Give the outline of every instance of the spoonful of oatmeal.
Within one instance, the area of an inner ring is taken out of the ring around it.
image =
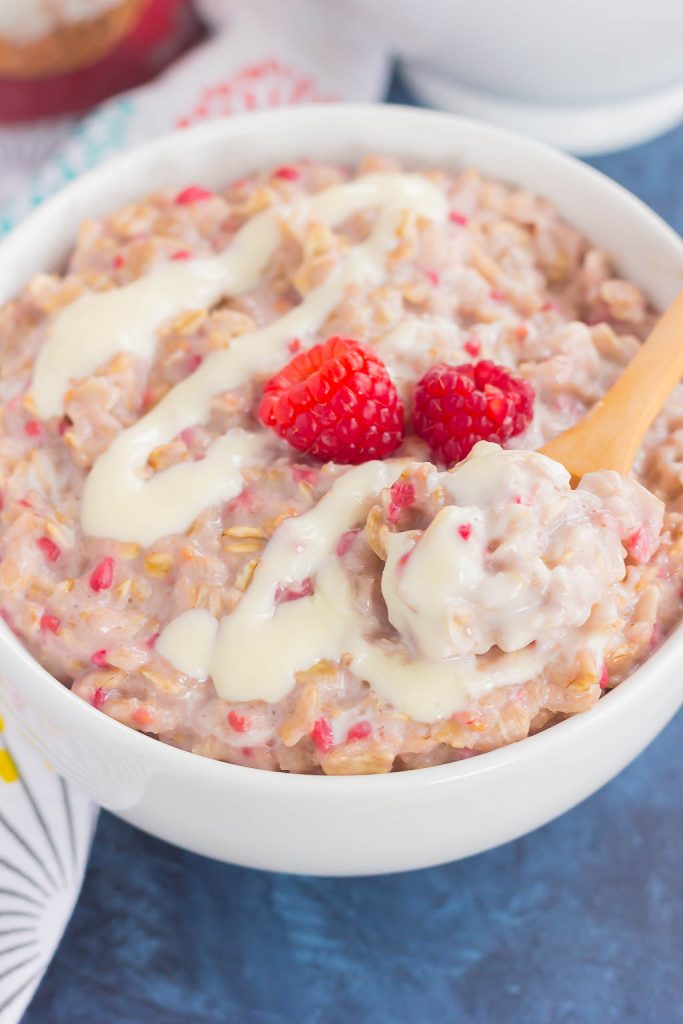
[[[544,445],[540,452],[564,465],[575,481],[595,470],[615,470],[623,475],[627,474],[644,436],[675,386],[683,376],[683,291],[681,291],[663,315],[624,371],[607,392],[577,423]]]

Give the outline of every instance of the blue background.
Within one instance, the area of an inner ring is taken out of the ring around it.
[[[81,898],[59,951],[26,1016],[25,1024],[353,1024],[679,1024],[683,1021],[683,804],[680,772],[683,720],[681,715],[643,755],[604,790],[567,815],[527,837],[467,861],[425,871],[370,879],[330,880],[274,875],[221,865],[170,847],[102,813]],[[683,131],[682,127],[652,143],[590,162],[638,194],[683,233]],[[393,84],[391,100],[410,101],[397,82]]]

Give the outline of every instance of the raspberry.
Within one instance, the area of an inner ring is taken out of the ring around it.
[[[25,432],[28,436],[36,438],[41,436],[43,431],[42,425],[39,421],[31,419],[25,423]]]
[[[336,550],[337,556],[341,558],[349,551],[360,531],[356,529],[344,532],[339,539]]]
[[[363,720],[355,723],[347,732],[347,742],[352,742],[368,738],[372,732],[372,727],[370,721]]]
[[[92,590],[97,592],[108,589],[113,585],[114,567],[114,559],[110,557],[104,557],[96,566],[93,570],[89,579],[89,583]]]
[[[449,214],[449,222],[462,226],[467,225],[469,221],[468,217],[453,209]]]
[[[305,597],[311,596],[314,591],[312,580],[309,577],[299,583],[288,586],[277,586],[274,598],[276,604],[286,603],[292,601]]]
[[[53,562],[58,561],[61,556],[61,550],[50,538],[43,536],[35,542],[48,561]]]
[[[451,465],[465,458],[478,441],[486,440],[502,444],[508,439],[521,433],[530,422],[533,414],[534,393],[530,384],[499,365],[487,360],[455,366],[440,364],[431,367],[416,385],[414,393],[414,431],[427,442],[433,455],[444,464]]]
[[[327,753],[334,747],[334,740],[332,728],[329,722],[325,718],[321,718],[315,721],[313,728],[310,734],[312,741],[321,753]]]
[[[638,528],[623,540],[624,545],[631,558],[637,563],[641,564],[647,562],[651,553],[651,539],[643,528]]]
[[[94,692],[91,699],[92,706],[97,710],[101,710],[106,698],[106,693],[104,689],[99,686]]]
[[[213,198],[213,193],[197,185],[192,185],[187,187],[178,193],[175,198],[176,205],[190,205]]]
[[[296,181],[300,176],[300,172],[296,167],[288,165],[283,165],[274,172],[274,176],[279,179],[287,181]]]
[[[230,726],[234,731],[241,733],[246,732],[251,726],[250,719],[246,716],[239,715],[236,711],[232,710],[228,714],[227,719]]]
[[[390,500],[386,515],[389,523],[394,524],[398,523],[402,511],[406,508],[410,507],[415,501],[415,489],[413,484],[400,479],[394,483],[390,489]]]
[[[353,339],[334,336],[298,355],[277,374],[266,383],[258,411],[259,419],[295,448],[323,461],[332,460],[342,463],[355,464],[388,456],[400,444],[403,434],[403,408],[386,367],[371,348]]]
[[[40,622],[40,630],[51,632],[55,634],[59,631],[60,625],[59,617],[46,613],[42,615]]]

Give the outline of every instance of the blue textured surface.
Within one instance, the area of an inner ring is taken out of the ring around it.
[[[616,781],[578,808],[530,836],[468,861],[416,873],[371,879],[323,880],[272,875],[220,865],[157,842],[103,813],[81,899],[59,951],[25,1019],[34,1024],[409,1024],[683,1024],[683,915],[681,759],[683,720],[682,716]],[[683,233],[683,127],[653,143],[591,162],[633,190]],[[408,99],[395,85],[391,99]]]

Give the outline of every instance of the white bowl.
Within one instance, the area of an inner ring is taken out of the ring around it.
[[[463,115],[479,117],[528,134],[577,153],[600,153],[636,143],[668,129],[683,118],[683,5],[680,0],[573,0],[570,4],[547,0],[512,0],[496,3],[474,3],[470,0],[391,0],[391,18],[387,18],[387,0],[346,0],[356,20],[364,19],[404,60],[403,71],[411,86],[428,103]]]
[[[0,688],[12,713],[58,771],[115,814],[155,835],[192,850],[241,865],[302,873],[345,875],[399,871],[465,857],[524,834],[570,808],[609,780],[640,752],[674,715],[682,698],[683,633],[679,628],[643,667],[589,711],[519,743],[460,763],[385,776],[320,777],[277,774],[211,761],[152,740],[116,722],[81,701],[41,668],[3,625],[0,635]],[[113,161],[70,186],[31,216],[1,246],[0,301],[12,296],[34,272],[61,265],[83,218],[113,209],[153,188],[197,181],[215,187],[258,167],[303,157],[350,161],[369,151],[395,154],[408,160],[457,168],[475,165],[488,174],[546,195],[556,203],[564,215],[613,255],[620,269],[646,289],[656,305],[664,306],[682,285],[683,243],[661,220],[627,192],[594,171],[544,146],[490,127],[441,114],[395,107],[328,106],[293,109],[229,119],[163,138]]]

